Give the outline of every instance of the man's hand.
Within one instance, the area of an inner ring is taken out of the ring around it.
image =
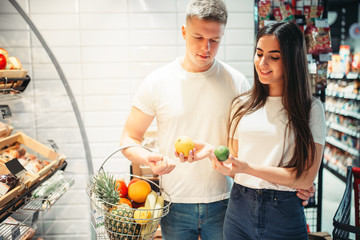
[[[190,150],[188,155],[186,158],[183,153],[180,153],[180,154],[175,151],[175,155],[179,158],[181,162],[187,162],[191,163],[195,161],[201,160],[205,158],[210,156],[210,155],[214,150],[215,149],[212,145],[202,141],[196,140],[192,142],[196,143],[194,149]]]
[[[154,174],[161,175],[167,174],[171,172],[175,167],[176,166],[173,160],[170,158],[166,156],[159,154],[152,154],[148,156],[148,164]]]
[[[316,188],[314,184],[313,184],[311,188],[306,190],[304,189],[298,189],[297,192],[297,197],[298,197],[303,200],[305,201],[302,202],[303,206],[306,206],[308,203],[309,198],[315,195],[314,194],[316,190]]]

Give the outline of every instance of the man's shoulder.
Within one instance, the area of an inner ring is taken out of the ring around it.
[[[173,60],[173,61],[166,63],[160,66],[148,74],[150,75],[163,74],[167,72],[170,72],[175,70],[177,65],[177,60]]]
[[[219,68],[228,73],[232,75],[233,76],[238,77],[244,79],[246,79],[245,75],[241,72],[229,64],[224,62],[220,60],[217,60],[218,64],[219,64]]]

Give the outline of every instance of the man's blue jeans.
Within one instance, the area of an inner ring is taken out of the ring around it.
[[[202,240],[223,240],[223,228],[224,218],[228,202],[228,199],[220,201],[206,204],[206,203],[195,204],[173,203],[171,204],[169,213],[161,219],[161,224],[162,236],[164,240],[198,240],[198,236],[200,235]]]
[[[232,190],[225,218],[224,227],[224,239],[227,240],[282,240],[304,240],[308,239],[304,209],[302,205],[302,200],[296,196],[296,192],[268,190],[269,189],[251,189],[238,184],[234,184]]]

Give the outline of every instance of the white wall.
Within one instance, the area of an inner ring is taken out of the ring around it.
[[[74,94],[82,115],[90,145],[95,172],[106,156],[118,147],[120,135],[130,108],[133,95],[144,77],[150,72],[178,56],[184,54],[184,43],[180,32],[185,16],[186,0],[17,0],[37,27],[60,63]],[[90,239],[89,211],[88,200],[85,192],[87,173],[87,168],[84,151],[75,117],[63,86],[54,67],[40,43],[24,21],[7,0],[0,0],[0,47],[7,49],[10,55],[16,56],[23,62],[24,68],[28,70],[32,80],[21,100],[8,102],[14,114],[11,123],[15,128],[44,143],[50,138],[55,140],[66,155],[68,163],[67,172],[72,173],[76,180],[75,186],[48,212],[41,215],[36,234],[47,239],[71,239],[75,240]],[[227,62],[242,72],[251,80],[253,75],[252,58],[254,39],[254,17],[253,10],[254,0],[225,0],[229,13],[229,20],[218,58]],[[130,163],[126,160],[110,162],[105,168],[114,169],[118,172],[128,172]]]

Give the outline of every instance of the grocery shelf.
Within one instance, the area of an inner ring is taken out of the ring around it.
[[[324,168],[330,172],[334,175],[339,179],[344,182],[346,181],[346,175],[341,173],[337,170],[339,168],[334,165],[328,162],[324,162]]]
[[[326,96],[333,97],[342,98],[352,100],[360,100],[360,95],[359,95],[355,93],[347,92],[341,92],[326,90]]]
[[[34,190],[56,173],[59,170],[63,170],[67,167],[67,162],[65,160],[60,166],[60,167],[51,172],[43,178],[40,181],[24,191],[22,194],[13,199],[9,202],[2,208],[0,210],[0,222],[2,222],[11,215],[11,214],[25,205],[29,204],[29,200],[31,197],[31,192]],[[38,204],[36,201],[34,204]]]
[[[349,129],[349,128],[336,123],[330,122],[328,120],[327,125],[327,126],[333,129],[341,132],[354,137],[359,138],[360,138],[360,132],[356,131],[357,130]]]
[[[1,77],[0,80],[0,100],[3,101],[9,101],[21,98],[21,95],[25,90],[29,84],[29,83],[31,79],[27,74],[25,77],[19,78],[15,78]]]
[[[360,113],[358,113],[356,112],[343,109],[341,109],[334,107],[326,106],[326,111],[338,114],[345,116],[352,117],[360,120]]]
[[[360,156],[359,151],[358,149],[351,147],[338,140],[333,137],[329,136],[326,137],[326,142],[339,148],[347,152],[356,157],[358,157]]]
[[[1,223],[0,226],[0,239],[19,239],[27,233],[31,228],[32,227],[22,224],[23,223],[15,224]]]

